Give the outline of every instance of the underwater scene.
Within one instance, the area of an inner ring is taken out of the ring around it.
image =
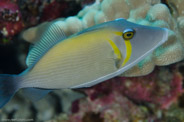
[[[184,60],[184,0],[0,0],[0,122],[184,122]]]

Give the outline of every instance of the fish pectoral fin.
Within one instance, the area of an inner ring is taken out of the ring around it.
[[[116,45],[112,40],[108,40],[109,43],[113,50],[114,54],[115,64],[117,68],[120,68],[123,58],[123,57],[120,50],[119,49]]]

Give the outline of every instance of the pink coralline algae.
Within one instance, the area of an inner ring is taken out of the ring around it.
[[[43,12],[41,17],[41,21],[49,21],[57,18],[62,16],[62,15],[66,8],[67,10],[68,6],[68,3],[64,1],[60,2],[56,1],[51,2],[53,3],[47,4],[45,5],[43,9]]]
[[[169,74],[173,76],[172,77],[171,79],[167,79],[167,81],[165,81],[161,78],[164,77],[171,77],[167,75],[160,78],[156,72],[153,72],[153,73],[147,76],[135,78],[131,78],[125,79],[122,83],[122,87],[121,89],[123,94],[129,98],[137,102],[148,102],[153,103],[158,105],[162,108],[167,108],[174,102],[175,102],[178,97],[179,94],[180,96],[182,92],[183,94],[182,85],[182,77],[180,73]],[[121,77],[120,80],[121,82]]]
[[[116,120],[121,121],[129,121],[133,118],[133,120],[145,120],[145,113],[135,104],[140,104],[144,103],[149,104],[154,104],[157,108],[162,109],[168,109],[172,103],[176,102],[179,96],[183,93],[182,84],[183,79],[181,75],[178,71],[171,72],[168,70],[161,70],[161,68],[154,71],[154,72],[146,76],[130,78],[121,77],[117,77],[97,85],[91,88],[87,89],[83,89],[87,96],[85,99],[81,99],[74,102],[72,106],[72,110],[73,114],[69,117],[71,121],[81,122],[92,114],[98,115],[98,118],[108,122],[111,120],[116,121]],[[146,117],[146,120],[150,120],[154,118],[150,117]]]
[[[26,26],[31,26],[36,25],[42,22],[49,21],[53,20],[53,19],[70,16],[77,14],[77,12],[81,9],[81,5],[76,3],[76,1],[58,0],[28,0],[24,1],[18,2],[17,3],[21,9],[21,10]]]
[[[24,29],[29,27],[34,26],[42,22],[50,21],[57,18],[61,17],[65,17],[75,15],[81,8],[80,2],[63,0],[62,1],[58,0],[9,0],[0,0],[0,41],[1,39],[0,44],[6,44],[12,41],[9,40],[15,40],[14,36],[18,34]]]
[[[20,11],[18,5],[14,3],[9,1],[10,0],[1,0],[0,3],[0,31],[1,33],[4,37],[13,36],[18,33],[23,29],[24,25],[22,21],[22,19]]]
[[[112,92],[107,95],[99,95],[99,98],[94,100],[89,99],[91,98],[82,99],[79,101],[73,102],[76,104],[73,106],[77,105],[76,102],[78,102],[78,108],[80,109],[76,112],[69,116],[70,122],[116,122],[117,120],[123,122],[129,121],[130,119],[130,118],[134,121],[143,119],[145,117],[144,114],[144,113],[140,108],[130,101],[120,93],[116,91],[110,91]]]

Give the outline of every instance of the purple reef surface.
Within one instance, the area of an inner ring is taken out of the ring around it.
[[[172,104],[176,104],[178,99],[183,92],[182,83],[183,78],[181,74],[174,68],[169,69],[167,68],[157,68],[154,72],[146,76],[138,77],[131,78],[119,77],[114,78],[90,88],[81,90],[87,95],[86,98],[74,101],[71,109],[72,113],[69,117],[69,121],[76,122],[88,122],[97,121],[96,119],[101,122],[106,121],[104,122],[128,121],[149,120],[147,121],[155,120],[159,120],[159,116],[155,112],[161,111],[163,112],[168,110]],[[174,71],[169,71],[172,69]]]
[[[24,28],[24,24],[23,22],[21,13],[18,5],[13,2],[12,2],[9,0],[1,0],[0,3],[0,24],[1,22],[0,27],[1,37],[3,36],[9,38],[15,35],[16,34],[17,34]],[[3,38],[0,43],[6,43],[6,39],[4,38]]]
[[[31,27],[43,22],[52,20],[58,18],[70,16],[77,14],[78,11],[81,10],[82,6],[82,2],[71,1],[63,0],[0,0],[0,44],[8,44],[14,40],[16,39],[14,37],[18,34],[23,30],[29,27]],[[85,1],[84,4],[88,4]]]

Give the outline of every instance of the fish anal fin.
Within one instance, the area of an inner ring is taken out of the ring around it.
[[[37,101],[44,97],[45,96],[50,92],[53,90],[46,89],[32,88],[24,88],[23,91],[24,96],[28,98],[33,102]]]

